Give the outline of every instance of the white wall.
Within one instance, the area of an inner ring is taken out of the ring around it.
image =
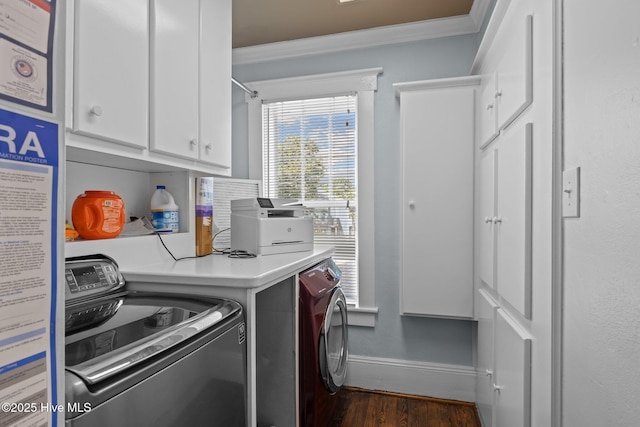
[[[565,93],[565,170],[580,165],[582,173],[581,218],[566,219],[564,225],[564,307],[563,418],[565,427],[600,426],[637,426],[640,421],[640,111],[640,3],[636,0],[619,0],[608,2],[564,0],[565,64],[564,87]]]

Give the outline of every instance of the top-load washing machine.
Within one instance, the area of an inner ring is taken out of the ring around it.
[[[300,274],[299,307],[299,322],[300,416],[300,426],[305,427],[313,426],[322,427],[327,426],[340,395],[339,392],[345,381],[347,370],[348,349],[347,310],[346,300],[340,284],[341,272],[332,259],[328,259]]]
[[[246,427],[246,346],[243,307],[233,300],[149,293],[128,292],[115,260],[102,255],[67,259],[65,267],[66,296],[65,349],[65,396],[69,409],[66,413],[66,426],[152,426],[156,427],[195,426]]]

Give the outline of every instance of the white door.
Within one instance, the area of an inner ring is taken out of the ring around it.
[[[199,161],[212,164],[228,170],[230,175],[231,161],[231,54],[231,40],[232,4],[231,0],[200,0],[201,24],[200,40],[199,113]]]
[[[477,356],[477,374],[476,395],[478,411],[484,426],[492,426],[494,393],[493,388],[494,374],[495,370],[494,363],[494,330],[496,311],[498,306],[491,296],[483,289],[478,291],[476,302],[476,315],[478,323],[477,330],[478,341]]]
[[[149,54],[148,9],[147,0],[80,0],[75,2],[73,118],[73,131],[131,146],[143,148],[148,147]]]
[[[495,368],[494,379],[495,407],[495,427],[530,427],[531,421],[531,338],[503,309],[497,309],[495,328]]]
[[[199,151],[198,144],[198,100],[199,50],[199,2],[195,0],[176,1],[172,0],[151,0],[151,7],[151,109],[150,146],[152,150],[186,158],[197,159]]]
[[[403,170],[402,290],[401,309],[403,314],[414,314],[459,317],[471,317],[473,312],[473,195],[474,107],[474,87],[467,86],[405,92],[401,94]]]
[[[496,221],[497,247],[497,288],[499,293],[522,314],[527,318],[531,318],[531,246],[532,234],[531,222],[532,208],[532,124],[528,123],[512,129],[500,139],[499,152],[497,196],[497,217]]]
[[[479,265],[478,269],[480,279],[488,286],[494,288],[495,248],[495,233],[494,220],[496,216],[495,202],[496,172],[497,160],[499,151],[494,147],[490,147],[480,152],[479,202],[480,206],[479,225]]]

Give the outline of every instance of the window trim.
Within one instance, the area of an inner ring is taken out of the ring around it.
[[[377,309],[375,302],[375,258],[374,197],[374,93],[377,89],[377,76],[383,72],[382,68],[368,69],[250,82],[246,84],[259,94],[254,99],[247,95],[245,99],[248,105],[249,178],[262,180],[262,103],[265,102],[338,95],[349,93],[357,93],[358,122],[357,126],[358,194],[358,284],[359,300],[357,306],[349,306],[349,325],[374,326]]]

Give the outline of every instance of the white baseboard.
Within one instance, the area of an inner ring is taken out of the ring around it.
[[[475,393],[476,372],[474,367],[402,360],[378,358],[355,355],[349,355],[346,385],[371,390],[379,390],[423,396],[469,402],[476,402]]]

